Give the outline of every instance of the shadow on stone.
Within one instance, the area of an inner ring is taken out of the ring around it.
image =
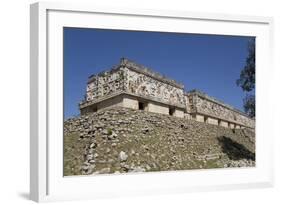
[[[222,148],[222,151],[226,154],[227,154],[230,159],[233,160],[247,159],[248,160],[255,160],[255,153],[252,152],[248,150],[245,146],[241,144],[236,142],[229,138],[224,136],[221,136],[217,138]]]

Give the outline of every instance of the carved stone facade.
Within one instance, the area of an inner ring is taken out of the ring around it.
[[[188,92],[185,96],[188,103],[188,111],[193,118],[195,118],[199,116],[203,116],[204,118],[201,117],[201,121],[208,122],[211,124],[222,125],[220,126],[235,128],[247,127],[254,128],[255,126],[255,121],[247,116],[246,114],[236,109],[231,106],[219,101],[216,99],[207,95],[206,94],[196,90]]]
[[[135,71],[133,71],[127,68],[125,68],[126,78],[128,82],[126,85],[126,91],[137,95],[140,96],[148,97],[156,101],[165,103],[181,107],[185,106],[185,101],[183,88],[176,87],[173,85],[168,84],[152,77],[141,74]]]
[[[119,106],[136,109],[142,109],[148,111],[165,114],[170,114],[179,117],[184,117],[185,105],[184,86],[155,72],[154,72],[147,68],[125,59],[121,59],[121,63],[110,70],[111,71],[106,71],[90,77],[87,84],[87,89],[85,99],[84,101],[80,103],[80,109],[82,114],[90,112],[94,112],[104,107]]]
[[[240,128],[245,127],[254,128],[255,122],[245,114],[238,110],[198,91],[191,91],[185,94],[183,85],[165,77],[162,75],[153,71],[148,68],[123,58],[122,58],[119,65],[113,67],[110,71],[106,71],[89,77],[85,99],[79,104],[82,115],[91,112],[95,112],[104,108],[117,106],[170,115],[183,118],[194,119],[198,121],[230,128]]]
[[[113,94],[117,92],[124,91],[124,83],[125,85],[124,76],[124,71],[120,69],[116,70],[112,70],[108,72],[104,72],[90,78],[88,82],[87,88],[86,99],[87,102],[98,99],[103,96],[107,96]]]

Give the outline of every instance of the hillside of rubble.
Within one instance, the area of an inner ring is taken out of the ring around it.
[[[223,168],[234,167],[251,167],[255,166],[255,133],[247,129],[231,129],[171,116],[124,108],[112,108],[69,119],[64,122],[64,176],[77,175],[102,174],[115,173],[161,171],[196,169]]]

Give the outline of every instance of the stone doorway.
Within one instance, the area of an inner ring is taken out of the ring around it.
[[[207,123],[208,123],[208,117],[206,116],[204,116],[204,122]]]
[[[169,107],[169,115],[173,116],[175,113],[175,108],[171,107]]]
[[[138,102],[139,111],[140,110],[147,110],[147,103],[143,102]]]
[[[92,108],[92,112],[97,112],[97,106],[93,106]]]

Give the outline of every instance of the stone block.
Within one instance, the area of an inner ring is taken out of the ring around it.
[[[235,125],[235,129],[241,129],[241,126],[239,125]]]
[[[228,128],[228,122],[221,120],[219,123],[220,126]]]
[[[216,125],[218,125],[218,119],[213,118],[209,117],[208,117],[206,122],[209,124]]]
[[[113,107],[122,106],[122,97],[120,96],[116,96],[111,98],[110,98],[98,103],[97,103],[96,107],[98,111],[99,110],[106,108],[110,108]]]
[[[123,97],[123,107],[128,108],[135,109],[139,109],[139,104],[138,100],[133,98],[133,97],[132,97],[127,96]]]
[[[192,117],[189,113],[184,113],[184,118],[189,120],[193,118]]]
[[[200,122],[204,122],[204,116],[202,115],[196,114],[195,118],[196,120],[196,121]]]
[[[184,118],[184,111],[176,108],[174,112],[173,116],[181,118]]]
[[[166,105],[158,104],[151,102],[149,102],[148,105],[147,110],[150,112],[158,113],[162,114],[166,114],[169,115],[169,107]]]

